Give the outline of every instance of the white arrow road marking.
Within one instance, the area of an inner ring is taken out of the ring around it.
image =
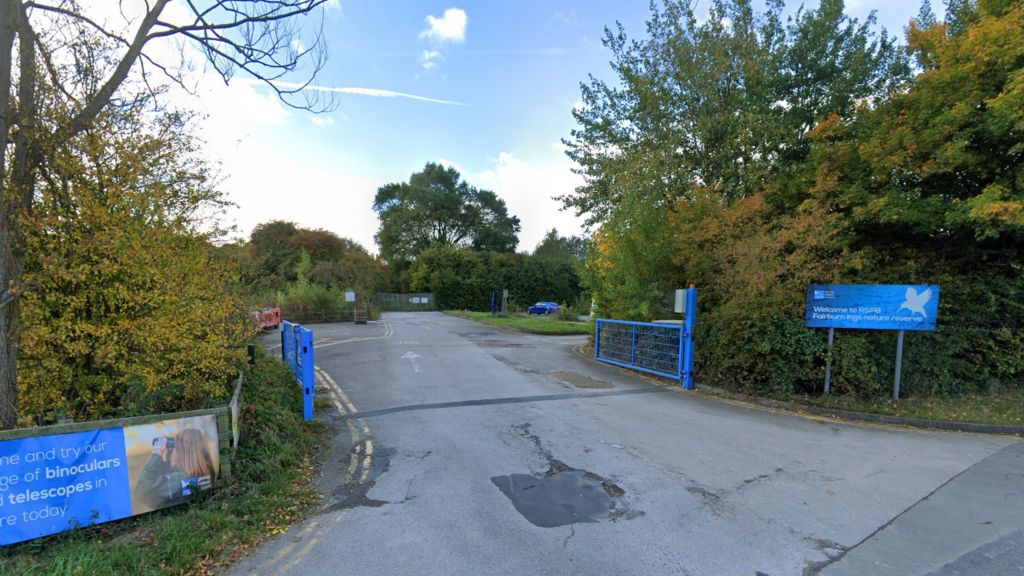
[[[417,361],[421,356],[411,351],[409,351],[400,358],[407,359],[411,361],[415,373],[419,373],[420,369]]]

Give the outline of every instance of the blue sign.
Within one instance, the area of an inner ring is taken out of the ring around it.
[[[128,463],[125,457],[124,435],[120,428],[13,440],[0,442],[0,546],[66,530],[70,528],[127,517],[133,513],[129,487]]]
[[[0,546],[48,535],[83,526],[120,519],[187,501],[197,491],[212,487],[219,469],[218,432],[215,416],[205,415],[160,421],[149,424],[0,441]]]
[[[935,331],[938,309],[939,285],[859,285],[837,284],[812,284],[807,289],[806,326],[814,328],[825,328]]]

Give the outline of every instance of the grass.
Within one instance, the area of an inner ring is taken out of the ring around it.
[[[211,574],[270,536],[281,533],[304,516],[320,498],[309,478],[326,428],[302,421],[302,398],[290,372],[283,364],[261,353],[257,366],[248,376],[244,393],[243,439],[233,464],[233,478],[230,484],[188,504],[128,519],[73,531],[0,549],[0,575],[148,575]]]
[[[449,311],[447,313],[491,325],[534,334],[551,335],[585,335],[593,333],[593,327],[589,322],[563,321],[551,317],[515,315],[509,316],[494,316],[487,312]]]
[[[1024,426],[1024,389],[991,394],[974,394],[944,397],[910,397],[894,402],[890,399],[864,399],[840,396],[823,397],[819,396],[798,396],[780,397],[776,399],[824,408],[923,419],[990,424]]]

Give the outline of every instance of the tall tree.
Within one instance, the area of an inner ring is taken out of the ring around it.
[[[300,230],[293,222],[275,220],[258,224],[251,233],[248,245],[252,261],[254,265],[252,283],[273,290],[279,289],[296,278],[296,266],[300,258],[301,247],[296,243]]]
[[[378,189],[372,206],[378,215],[381,225],[376,237],[383,258],[390,264],[412,261],[429,246],[464,246],[483,251],[508,252],[515,250],[520,226],[518,217],[509,214],[505,202],[492,191],[475,188],[464,181],[456,169],[428,162],[423,170],[412,175],[407,183],[390,183]]]
[[[559,236],[557,229],[553,228],[547,232],[542,240],[534,250],[533,255],[540,259],[576,262],[584,260],[587,256],[591,248],[590,242],[585,238],[577,236]]]
[[[712,0],[707,19],[697,19],[691,0],[667,0],[653,3],[646,38],[629,39],[621,26],[606,31],[604,42],[612,54],[612,66],[618,81],[614,85],[594,78],[581,86],[583,105],[572,111],[578,125],[566,142],[568,156],[578,163],[586,183],[561,199],[566,207],[586,216],[590,225],[599,225],[598,245],[587,281],[598,300],[621,300],[630,315],[645,316],[650,308],[645,302],[685,280],[672,265],[675,247],[669,241],[673,211],[712,203],[727,207],[772,185],[771,205],[782,212],[793,210],[806,196],[806,188],[797,176],[810,150],[810,128],[830,114],[849,117],[860,103],[884,96],[899,86],[908,73],[906,58],[885,33],[875,33],[873,19],[861,23],[844,15],[842,0],[824,0],[816,10],[800,11],[783,23],[781,1],[770,1],[763,12],[756,11],[752,0]]]
[[[322,66],[325,56],[318,34],[301,43],[312,48],[298,50],[296,20],[322,7],[326,0],[215,0],[185,3],[187,19],[171,22],[166,16],[168,0],[144,2],[141,17],[131,18],[127,35],[104,27],[75,0],[0,0],[0,307],[0,426],[14,426],[18,408],[17,367],[19,334],[19,297],[26,290],[22,277],[26,256],[21,222],[29,216],[37,191],[36,180],[53,156],[54,147],[86,131],[107,107],[129,105],[153,96],[151,72],[162,71],[175,81],[183,80],[173,69],[151,57],[145,50],[160,38],[175,36],[192,42],[204,52],[213,68],[227,80],[236,70],[265,82],[291,105],[317,107],[322,103],[306,99],[302,89],[281,81],[293,73],[309,72],[302,80],[308,81]]]

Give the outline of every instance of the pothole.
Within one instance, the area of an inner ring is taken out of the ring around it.
[[[606,389],[615,387],[612,384],[599,380],[574,372],[561,371],[551,374],[556,378],[580,388],[589,389]]]
[[[497,336],[498,334],[494,332],[485,331],[481,332],[473,332],[457,333],[460,337],[472,340]]]
[[[539,527],[555,527],[584,522],[595,522],[605,519],[615,520],[624,516],[633,517],[640,513],[630,514],[626,505],[621,499],[626,493],[621,487],[589,471],[575,469],[557,460],[551,460],[549,471],[540,477],[529,474],[515,474],[491,477],[491,481],[512,503],[515,508],[526,520]]]

